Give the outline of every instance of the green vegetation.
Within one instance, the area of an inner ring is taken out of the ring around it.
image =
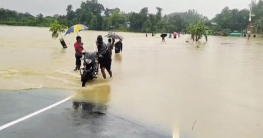
[[[61,45],[64,47],[62,48],[67,48],[66,44],[61,33],[64,33],[66,31],[67,27],[64,25],[59,24],[58,21],[56,21],[52,23],[50,27],[50,32],[52,32],[52,38],[56,39],[57,38],[60,36],[60,40],[59,38]]]
[[[236,31],[241,32],[247,28],[248,24],[249,13],[249,9],[241,9],[243,10],[225,8],[211,20],[194,10],[189,10],[185,12],[178,12],[165,15],[162,14],[163,9],[159,7],[156,7],[156,14],[149,13],[147,7],[142,8],[139,12],[134,12],[126,13],[122,12],[119,8],[114,8],[112,9],[106,8],[96,0],[87,0],[82,2],[79,8],[73,9],[73,5],[69,5],[66,7],[67,15],[54,15],[53,17],[47,16],[46,17],[40,14],[35,17],[28,13],[20,13],[6,9],[0,9],[0,24],[12,25],[25,26],[43,26],[47,27],[51,25],[56,19],[60,25],[71,26],[79,23],[87,25],[91,30],[112,30],[127,31],[152,33],[161,32],[166,32],[168,33],[186,31],[189,27],[190,24],[195,24],[196,22],[200,22],[204,25],[210,30],[211,34],[217,35],[221,35],[226,34],[226,30],[230,30],[230,32]],[[263,31],[263,1],[260,0],[256,3],[252,3],[252,12],[255,16],[252,19],[252,23],[254,27],[254,31],[262,33]]]
[[[67,14],[65,15],[57,15],[57,14],[52,17],[45,17],[41,14],[35,17],[28,13],[18,13],[18,12],[5,9],[0,9],[0,24],[12,25],[31,26],[44,26],[49,27],[56,19],[60,25],[71,26],[75,24],[81,23],[86,25],[92,30],[117,30],[122,31],[145,32],[166,32],[183,31],[187,30],[188,24],[192,23],[196,20],[207,19],[207,18],[200,15],[194,10],[189,10],[188,12],[176,13],[168,15],[163,16],[162,11],[164,10],[158,6],[156,9],[156,14],[150,14],[147,7],[142,8],[139,13],[134,12],[128,13],[124,13],[118,8],[114,8],[112,9],[106,8],[96,0],[88,0],[81,3],[80,7],[74,10],[72,5],[68,5],[66,8]],[[129,23],[130,27],[127,27]]]
[[[229,32],[242,32],[247,29],[249,23],[249,19],[250,9],[244,9],[240,10],[236,9],[229,9],[229,7],[226,7],[210,21],[205,25],[208,25],[215,34],[218,33],[222,35],[226,35],[228,31]],[[263,33],[263,16],[262,18],[263,12],[263,1],[261,0],[259,0],[257,3],[253,2],[252,5],[252,14],[256,16],[253,16],[252,18],[252,22],[251,22],[253,27],[252,30],[252,32],[259,33]],[[217,24],[218,25],[212,25],[211,22],[213,22]]]
[[[0,8],[0,24],[12,25],[19,26],[41,26],[39,27],[46,26],[50,26],[50,24],[54,22],[55,18],[47,16],[48,17],[45,17],[41,14],[40,14],[35,17],[33,16],[29,13],[19,13],[15,11],[13,11],[6,9]]]
[[[191,35],[192,40],[197,42],[198,41],[204,36],[205,36],[206,41],[208,40],[207,37],[206,30],[207,30],[204,24],[200,22],[196,22],[198,23],[192,24],[190,25],[188,29]]]
[[[61,34],[62,32],[63,34],[66,30],[68,28],[64,25],[59,24],[58,21],[55,21],[55,22],[51,24],[50,28],[50,32],[52,32],[52,38],[56,38],[54,39],[58,38],[59,34],[61,37],[62,38],[63,38]]]

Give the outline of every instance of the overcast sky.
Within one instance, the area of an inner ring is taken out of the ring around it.
[[[117,7],[126,12],[134,11],[138,12],[141,8],[145,7],[149,7],[149,11],[154,14],[156,11],[155,7],[160,7],[164,9],[163,12],[165,14],[176,12],[185,11],[189,9],[196,9],[200,13],[206,16],[211,19],[218,13],[226,6],[228,6],[231,8],[236,8],[240,9],[244,8],[248,8],[248,4],[250,3],[250,0],[97,0],[103,4],[105,8],[113,8]],[[34,15],[41,13],[46,16],[48,15],[61,14],[66,14],[66,9],[65,11],[67,5],[72,4],[74,9],[80,7],[81,0],[0,0],[0,8],[5,8],[15,10],[21,12],[28,12]]]

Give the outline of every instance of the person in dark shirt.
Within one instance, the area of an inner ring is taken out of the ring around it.
[[[119,53],[122,52],[122,48],[123,46],[121,38],[116,44],[115,42],[115,53]]]
[[[111,77],[112,77],[111,64],[112,61],[110,53],[107,48],[106,44],[103,41],[103,39],[101,35],[100,34],[97,38],[97,42],[96,42],[98,50],[98,59],[100,66],[102,74],[104,79],[106,79],[106,75],[105,70],[106,69],[110,76]]]

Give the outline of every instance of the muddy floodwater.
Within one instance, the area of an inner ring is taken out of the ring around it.
[[[51,34],[47,28],[19,27],[14,27],[0,26],[0,90],[5,91],[48,88],[51,89],[70,89],[76,91],[75,100],[87,101],[104,105],[105,111],[112,115],[121,117],[133,122],[167,133],[176,138],[263,138],[263,132],[263,39],[258,38],[248,41],[244,38],[232,37],[209,37],[209,42],[205,44],[201,43],[200,48],[196,48],[196,44],[188,43],[185,42],[188,36],[182,36],[178,39],[172,39],[166,38],[166,42],[161,42],[159,34],[154,37],[149,36],[146,39],[145,34],[133,33],[117,33],[124,37],[123,45],[123,53],[120,55],[113,55],[112,69],[113,71],[113,78],[102,79],[101,75],[94,81],[88,84],[85,88],[81,88],[80,77],[79,72],[74,72],[75,62],[73,45],[75,41],[76,34],[72,34],[64,37],[69,48],[63,50],[58,41],[51,38]],[[104,36],[108,32],[88,31],[79,32],[84,44],[84,48],[89,51],[94,51],[96,36],[100,34]],[[104,42],[108,41],[105,37]]]

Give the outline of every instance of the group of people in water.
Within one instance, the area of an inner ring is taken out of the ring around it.
[[[111,78],[112,76],[111,66],[112,60],[112,51],[114,48],[115,46],[115,52],[116,54],[122,52],[122,42],[121,38],[118,42],[115,43],[115,39],[114,38],[110,38],[109,37],[108,42],[106,45],[103,41],[103,37],[100,35],[99,35],[96,40],[97,52],[98,61],[101,71],[103,78],[106,79],[106,73],[105,71],[106,69]],[[76,66],[74,70],[75,71],[80,70],[81,64],[81,60],[83,53],[84,50],[82,41],[80,36],[77,36],[76,38],[76,42],[74,45],[75,50]]]
[[[175,40],[178,36],[178,39],[180,37],[180,33],[172,33],[174,34],[170,33],[169,36],[169,38],[172,38],[172,35]],[[167,37],[167,35],[168,34],[165,33],[161,34],[162,42],[165,42],[165,37]],[[152,33],[152,37],[154,37],[156,33]],[[148,37],[148,35],[146,32],[146,37]]]

